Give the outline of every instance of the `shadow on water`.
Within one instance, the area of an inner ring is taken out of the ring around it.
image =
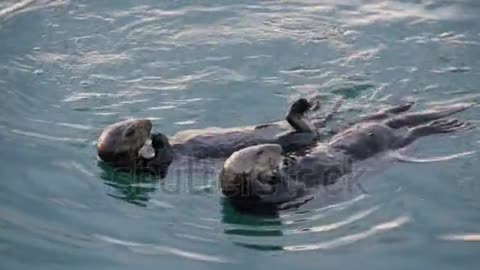
[[[112,193],[107,193],[107,195],[116,199],[122,200],[135,205],[145,207],[151,196],[151,194],[157,190],[158,176],[147,173],[133,173],[127,170],[122,170],[116,169],[102,162],[98,162],[98,164],[101,169],[101,178],[107,186],[115,188]]]
[[[222,206],[222,222],[228,227],[224,229],[224,233],[227,235],[242,237],[257,237],[261,238],[266,237],[271,237],[275,238],[283,236],[283,233],[281,229],[283,225],[282,221],[278,213],[270,209],[263,209],[256,212],[248,211],[248,213],[240,208],[234,205],[224,197],[221,202]],[[234,240],[234,244],[238,246],[261,251],[274,251],[283,250],[282,246],[264,244],[246,243]]]

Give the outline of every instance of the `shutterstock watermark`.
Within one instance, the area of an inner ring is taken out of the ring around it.
[[[300,169],[294,166],[277,170],[273,177],[266,179],[261,176],[253,176],[248,174],[238,175],[238,181],[229,187],[235,192],[226,196],[240,197],[249,197],[257,195],[266,196],[273,195],[277,192],[287,192],[310,193],[315,194],[316,190],[329,194],[335,195],[345,192],[353,192],[357,191],[366,192],[359,181],[362,172],[356,169],[351,161],[347,160],[338,163],[321,165],[314,163],[310,166],[302,165]],[[117,183],[119,187],[130,186],[128,193],[145,192],[146,187],[151,191],[172,195],[179,194],[189,194],[222,193],[221,173],[224,159],[208,159],[186,158],[184,160],[174,163],[168,168],[168,172],[155,173],[147,172],[141,168],[119,169],[109,167],[104,169],[102,178],[111,183]],[[160,177],[166,173],[166,177]],[[306,192],[301,192],[302,188]]]

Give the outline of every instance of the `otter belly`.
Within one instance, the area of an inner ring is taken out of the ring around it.
[[[288,126],[281,123],[273,123],[260,126],[252,126],[236,128],[211,128],[196,130],[184,131],[177,134],[172,138],[172,145],[176,152],[181,155],[192,156],[199,158],[212,158],[227,157],[236,151],[247,147],[255,145],[275,142],[277,135],[288,130]]]
[[[330,147],[345,151],[355,159],[366,159],[378,153],[389,149],[395,137],[394,131],[390,128],[380,123],[364,123],[352,127],[334,136],[329,144]]]

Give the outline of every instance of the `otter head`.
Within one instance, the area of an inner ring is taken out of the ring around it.
[[[144,119],[132,119],[113,124],[105,128],[98,139],[97,144],[97,153],[101,160],[114,165],[125,166],[130,166],[141,154],[153,157],[151,142],[151,134],[152,124],[150,120]]]
[[[280,175],[279,170],[283,159],[282,155],[282,146],[275,144],[264,144],[245,148],[234,153],[225,161],[220,177],[221,186],[223,194],[229,198],[234,200],[251,201],[258,201],[262,196],[267,196],[275,192],[275,186],[280,180]]]

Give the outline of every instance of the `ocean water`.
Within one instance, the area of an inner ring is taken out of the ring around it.
[[[326,105],[340,97],[346,100],[336,121],[344,123],[389,104],[412,100],[416,102],[414,110],[451,102],[480,100],[480,2],[475,0],[304,0],[266,1],[40,0],[2,0],[0,8],[0,269],[243,269],[478,269],[480,241],[480,154],[420,164],[393,162],[381,156],[359,166],[369,170],[358,179],[361,187],[319,190],[316,199],[297,209],[282,211],[274,216],[250,215],[236,211],[219,195],[216,179],[222,160],[195,161],[172,169],[166,180],[146,179],[138,175],[116,174],[96,162],[95,141],[104,126],[123,119],[146,117],[153,121],[155,130],[171,135],[180,130],[215,126],[229,127],[266,122],[282,118],[289,103],[301,96],[321,95]],[[478,129],[466,133],[425,138],[408,147],[403,154],[419,159],[445,156],[479,149],[480,133]],[[478,122],[479,108],[475,106],[457,117]]]

